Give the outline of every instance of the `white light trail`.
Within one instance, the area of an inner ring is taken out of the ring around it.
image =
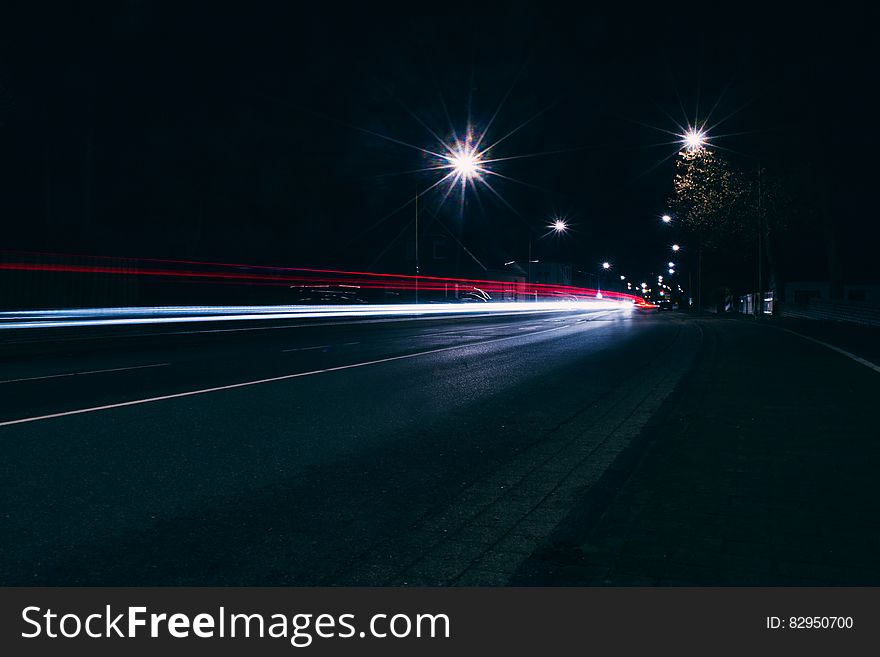
[[[607,299],[601,302],[588,299],[579,301],[516,302],[412,304],[343,306],[218,306],[212,307],[194,306],[78,309],[67,309],[17,312],[0,312],[0,330],[152,324],[286,319],[410,317],[441,315],[509,314],[543,312],[565,312],[586,310],[622,308],[630,302]],[[23,316],[28,319],[16,319]]]

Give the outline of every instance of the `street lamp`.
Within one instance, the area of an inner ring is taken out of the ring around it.
[[[456,175],[466,179],[472,179],[479,173],[480,167],[480,161],[476,154],[465,150],[452,154],[449,158],[449,162]]]
[[[567,221],[563,218],[555,218],[547,227],[550,232],[540,237],[545,237],[550,234],[560,235],[566,233],[569,228]],[[532,263],[538,262],[538,259],[532,259],[532,235],[531,228],[529,228],[528,235],[529,239],[528,244],[528,260],[527,283],[530,287],[532,276]],[[477,171],[479,173],[479,167]]]
[[[602,270],[609,270],[612,266],[610,262],[605,261],[601,263],[601,269],[598,270],[597,277],[597,298],[602,298],[601,287],[601,274]]]
[[[481,158],[481,154],[468,138],[464,143],[458,143],[453,147],[449,147],[448,153],[443,156],[447,163],[442,167],[452,169],[452,176],[453,184],[460,183],[464,185],[465,181],[479,178],[481,173],[486,172],[485,163]]]
[[[661,218],[661,219],[665,224],[669,224],[672,220],[671,216],[667,214],[664,214]]]
[[[706,133],[701,129],[690,127],[688,129],[682,137],[683,142],[688,151],[693,152],[701,150],[706,144],[708,139]]]
[[[560,234],[566,232],[568,228],[568,226],[565,220],[560,218],[553,221],[553,223],[548,226],[554,233]]]
[[[681,249],[680,245],[676,244],[673,244],[671,248],[673,250],[671,251],[677,252]]]

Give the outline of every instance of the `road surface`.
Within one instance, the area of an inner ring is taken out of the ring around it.
[[[332,322],[283,328],[271,323],[245,330],[212,332],[216,327],[165,329],[149,336],[135,330],[112,333],[113,337],[56,334],[53,340],[4,344],[0,430],[4,446],[2,486],[2,583],[7,584],[299,584],[386,583],[418,579],[452,581],[449,574],[418,565],[419,558],[464,530],[479,535],[481,524],[473,518],[442,518],[462,507],[465,517],[497,501],[494,494],[514,485],[517,473],[526,474],[582,435],[586,416],[624,421],[650,390],[647,382],[667,378],[699,340],[697,327],[628,312],[602,311],[435,320]],[[547,494],[542,488],[526,493],[509,522],[525,519]],[[562,470],[541,482],[544,488],[558,485]],[[491,547],[491,531],[476,544]],[[641,397],[622,400],[634,389]],[[462,539],[446,549],[472,543]]]
[[[628,451],[697,362],[705,341],[705,321],[681,314],[599,309],[567,312],[445,318],[202,325],[81,331],[11,332],[4,337],[0,387],[0,437],[5,455],[0,466],[0,583],[7,585],[450,585],[507,583],[549,535],[557,532]],[[820,347],[803,340],[804,353]]]

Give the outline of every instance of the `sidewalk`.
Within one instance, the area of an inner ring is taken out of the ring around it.
[[[693,318],[703,329],[702,353],[696,367],[669,400],[667,406],[643,432],[632,449],[520,569],[510,585],[880,585],[880,478],[880,432],[875,421],[880,384],[878,373],[823,346],[770,326],[710,318]]]

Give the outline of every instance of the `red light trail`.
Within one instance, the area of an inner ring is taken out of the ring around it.
[[[197,261],[148,258],[117,258],[110,256],[27,252],[19,255],[56,259],[63,262],[0,262],[0,271],[57,272],[75,274],[93,274],[136,277],[159,277],[175,280],[215,283],[287,286],[294,288],[355,288],[398,292],[450,292],[450,286],[455,286],[453,291],[464,292],[476,288],[491,294],[513,294],[522,299],[549,298],[597,298],[597,290],[578,286],[485,279],[476,279],[307,268],[282,267]],[[631,294],[603,291],[602,298],[614,300],[627,300],[640,303],[642,298]],[[107,260],[137,263],[136,268],[107,265]],[[97,264],[73,264],[63,261],[74,258],[92,259]],[[261,272],[227,271],[244,268]]]

